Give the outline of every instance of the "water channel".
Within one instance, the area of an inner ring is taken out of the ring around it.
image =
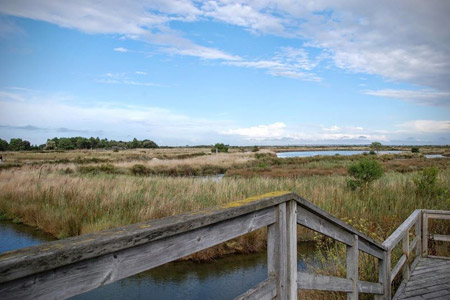
[[[198,263],[187,261],[170,263],[77,296],[70,299],[82,300],[105,299],[115,300],[154,299],[161,300],[168,299],[173,300],[180,299],[184,300],[205,299],[233,299],[267,278],[266,252],[248,255],[234,255],[219,259],[212,262]],[[10,221],[0,220],[0,253],[34,245],[55,239],[38,230],[24,225],[16,224]],[[310,255],[314,250],[314,244],[308,243],[300,243],[298,247],[299,257],[299,268],[304,270],[305,266],[301,258]]]
[[[356,150],[324,150],[322,151],[301,151],[281,152],[277,153],[277,157],[281,158],[296,157],[302,157],[325,156],[331,156],[340,155],[344,156],[359,155],[364,153],[368,153],[368,151]],[[383,155],[384,154],[398,154],[402,152],[403,151],[393,150],[387,150],[385,151],[377,151],[377,154]]]

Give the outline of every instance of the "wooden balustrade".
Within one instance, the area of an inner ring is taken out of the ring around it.
[[[440,241],[450,241],[450,236],[428,233],[428,219],[450,219],[450,212],[444,211],[416,210],[408,218],[383,244],[379,243],[299,196],[289,192],[276,192],[231,203],[222,207],[206,211],[189,213],[127,226],[53,242],[5,253],[0,255],[0,294],[3,299],[64,299],[96,288],[194,253],[264,227],[267,227],[267,254],[268,274],[266,280],[235,299],[297,299],[298,290],[307,289],[346,292],[348,300],[357,300],[359,293],[375,294],[376,299],[391,300],[391,285],[401,269],[405,283],[419,257],[428,255],[428,237]],[[320,275],[297,270],[297,224],[322,234],[346,245],[346,278]],[[359,250],[377,258],[379,263],[379,282],[359,281],[358,262]],[[402,240],[402,256],[391,270],[391,254],[394,248]],[[415,237],[411,242],[409,232],[415,225]],[[410,266],[409,259],[414,252],[416,258]]]

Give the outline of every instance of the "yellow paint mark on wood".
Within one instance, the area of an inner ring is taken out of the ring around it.
[[[222,208],[229,208],[238,207],[250,204],[251,203],[259,201],[266,198],[270,198],[282,196],[287,194],[291,194],[291,192],[287,191],[275,191],[277,192],[272,192],[256,196],[251,197],[241,200],[228,203],[222,206]]]

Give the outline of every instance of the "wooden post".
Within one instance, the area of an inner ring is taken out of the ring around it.
[[[391,250],[387,250],[385,253],[384,264],[385,282],[384,287],[385,299],[387,300],[391,300],[391,254]]]
[[[286,239],[287,235],[286,230],[286,203],[282,203],[278,205],[277,210],[276,222],[268,226],[268,265],[268,276],[275,278],[276,282],[277,295],[276,300],[287,300],[287,295],[286,291],[287,283],[287,244]]]
[[[419,238],[415,251],[416,257],[418,257],[421,255],[422,243],[422,236],[421,232],[422,226],[421,227],[422,221],[422,215],[419,215],[419,216],[415,225],[415,236]]]
[[[422,231],[422,257],[427,257],[428,255],[428,217],[426,212],[423,212]]]
[[[384,265],[385,264],[385,260],[383,259],[378,259],[378,278],[378,282],[383,285],[383,287],[385,286],[386,282],[386,269]],[[387,300],[385,297],[384,293],[383,295],[375,295],[375,300]]]
[[[353,234],[353,246],[348,246],[347,244],[346,251],[346,266],[347,278],[352,280],[353,283],[352,288],[352,292],[347,293],[347,300],[358,300],[358,243],[358,236]]]
[[[297,300],[297,202],[294,200],[292,200],[287,203],[287,268],[287,299],[292,300]]]
[[[409,229],[405,234],[403,238],[402,247],[402,251],[405,256],[406,256],[406,260],[403,267],[403,280],[408,280],[410,276],[410,270],[409,259],[410,255],[409,248]]]

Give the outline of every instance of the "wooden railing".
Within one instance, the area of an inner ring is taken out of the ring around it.
[[[428,219],[450,219],[450,211],[426,210],[415,210],[383,243],[387,250],[386,255],[385,264],[379,269],[386,274],[382,275],[389,279],[389,283],[386,289],[386,299],[391,299],[391,286],[397,276],[402,273],[402,280],[393,298],[397,299],[404,289],[413,269],[414,269],[421,257],[439,257],[428,254],[428,244],[430,239],[450,242],[450,236],[428,233]],[[402,240],[402,254],[393,268],[391,270],[391,262],[393,249],[398,245]],[[410,231],[414,226],[414,239],[410,241],[412,235]]]
[[[379,243],[297,195],[289,192],[276,192],[231,203],[209,211],[189,213],[127,226],[53,242],[6,253],[0,255],[0,294],[2,299],[65,299],[172,261],[264,227],[267,227],[267,252],[268,274],[265,280],[236,299],[297,299],[298,289],[306,289],[347,292],[347,299],[357,300],[359,293],[375,294],[377,299],[391,299],[391,283],[401,268],[408,274],[408,256],[420,244],[422,211],[415,211],[383,244]],[[297,224],[318,232],[346,245],[346,278],[320,275],[297,270]],[[379,282],[360,281],[358,277],[358,262],[359,250],[379,259]],[[406,256],[391,270],[391,251],[402,238]],[[425,211],[423,219],[439,216],[450,217],[450,212]],[[409,229],[416,223],[416,238],[409,244]],[[434,239],[447,240],[447,237],[433,235]]]

